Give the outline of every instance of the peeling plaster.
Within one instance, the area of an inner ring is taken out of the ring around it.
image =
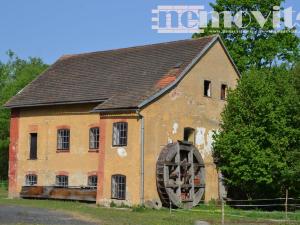
[[[205,143],[205,130],[206,130],[205,128],[201,128],[197,127],[196,130],[197,130],[196,133],[196,145],[204,145]]]
[[[182,92],[179,91],[175,89],[171,91],[170,94],[171,100],[173,101],[180,97],[181,95],[182,97]]]
[[[178,123],[174,122],[173,127],[172,133],[175,134],[176,134],[179,126]]]
[[[126,148],[120,147],[118,149],[117,147],[117,152],[120,157],[123,158],[127,156],[127,153],[125,149]]]
[[[214,133],[211,129],[208,133],[207,138],[207,146],[211,149],[212,149],[213,139],[213,135]]]
[[[213,137],[213,132],[211,129],[209,132],[208,130],[207,139],[207,143],[204,149],[205,151],[206,156],[207,154],[211,155],[212,151]]]
[[[196,133],[196,144],[198,148],[199,149],[202,156],[204,158],[207,156],[212,154],[213,135],[213,130],[209,130],[207,133],[207,135],[205,135],[206,129],[202,127],[198,127]]]

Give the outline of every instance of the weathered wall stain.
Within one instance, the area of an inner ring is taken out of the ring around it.
[[[145,160],[145,185],[145,199],[152,200],[158,198],[155,181],[155,167],[158,156],[161,150],[167,143],[183,140],[184,128],[189,127],[195,129],[195,143],[204,159],[206,183],[205,200],[218,199],[219,195],[218,173],[211,154],[212,150],[212,140],[213,130],[218,129],[220,118],[220,113],[222,112],[225,102],[220,99],[221,84],[225,82],[229,87],[234,88],[237,82],[238,76],[219,43],[217,43],[203,58],[176,87],[169,94],[162,97],[140,112],[144,115],[145,121]],[[203,86],[204,80],[210,80],[212,84],[211,92],[212,97],[208,98],[203,96],[204,91]]]
[[[196,130],[196,141],[195,141],[198,148],[200,145],[204,145],[205,143],[205,130],[206,130],[205,128],[201,128],[197,127]]]

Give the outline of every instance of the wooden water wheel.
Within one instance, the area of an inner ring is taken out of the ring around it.
[[[204,163],[200,153],[199,153],[198,149],[189,142],[178,142],[169,144],[163,148],[159,156],[156,167],[156,171],[157,187],[160,198],[164,207],[168,207],[171,205],[172,207],[187,208],[191,208],[199,203],[203,195],[205,187],[204,168]]]

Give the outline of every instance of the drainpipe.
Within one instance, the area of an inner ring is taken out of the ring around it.
[[[140,114],[140,112],[141,111],[137,110],[137,113],[141,122],[140,131],[140,145],[141,143],[140,150],[140,185],[140,204],[143,205],[144,205],[144,116]]]

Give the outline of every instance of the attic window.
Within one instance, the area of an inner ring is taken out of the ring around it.
[[[204,81],[204,96],[209,97],[211,97],[211,81],[205,80]]]
[[[227,85],[223,84],[221,86],[221,98],[220,96],[221,100],[226,100],[227,96]]]

